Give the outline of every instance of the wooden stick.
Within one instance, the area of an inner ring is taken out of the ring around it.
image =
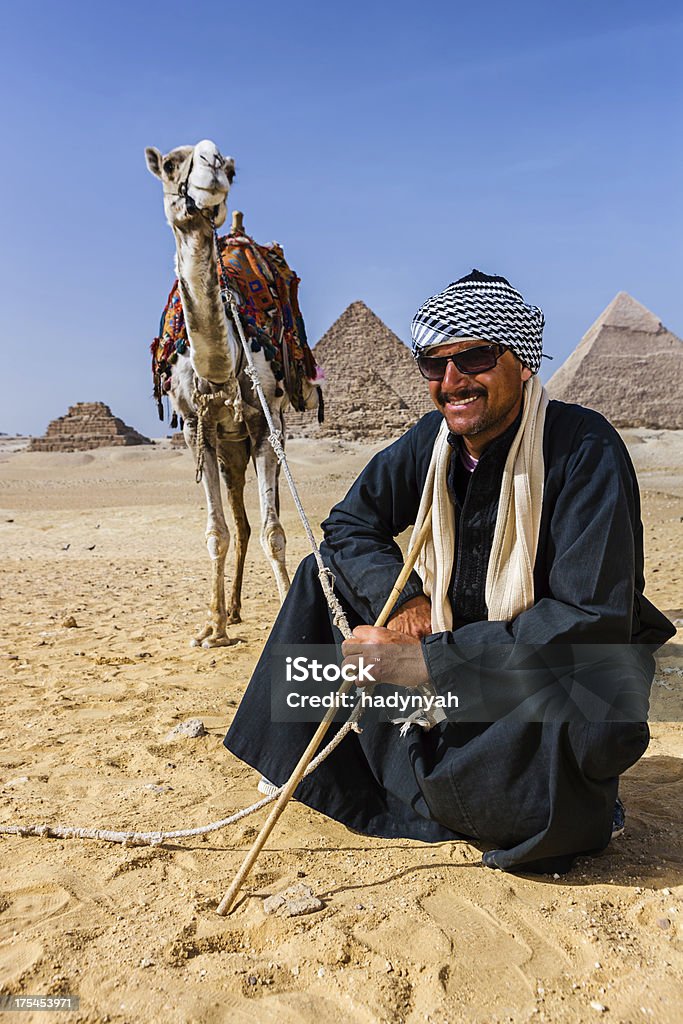
[[[231,234],[244,235],[243,216],[243,212],[235,210],[232,214],[232,219]]]
[[[244,860],[231,885],[217,908],[217,913],[221,916],[227,915],[231,909],[242,885],[250,872],[274,827],[292,796],[321,743],[338,710],[336,702],[328,710],[318,727],[274,805],[270,814]],[[387,620],[397,598],[405,585],[417,559],[418,554],[431,528],[431,508],[419,532],[414,546],[398,577],[389,597],[375,623],[375,627],[382,627]],[[347,693],[355,683],[350,680],[342,683],[337,692],[337,697]]]

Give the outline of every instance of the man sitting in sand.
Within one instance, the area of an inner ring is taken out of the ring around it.
[[[351,733],[296,791],[298,800],[367,835],[437,841],[464,837],[488,849],[483,864],[507,870],[564,872],[577,854],[602,850],[620,824],[618,777],[641,757],[648,745],[647,695],[653,672],[652,652],[675,632],[669,622],[644,596],[642,529],[637,479],[620,436],[598,412],[548,399],[539,380],[544,316],[503,279],[474,271],[425,302],[412,323],[413,354],[437,408],[371,461],[325,522],[321,552],[354,633],[342,648],[348,662],[370,650],[384,680],[442,695],[457,691],[464,712],[402,732],[394,723],[363,720],[361,733]],[[226,747],[278,786],[286,781],[315,728],[313,723],[271,720],[271,655],[274,645],[339,644],[320,585],[315,559],[302,561],[225,741]],[[585,644],[615,651],[638,651],[630,678],[608,670],[581,691],[590,695],[588,715],[557,713],[555,659],[577,666]],[[431,517],[431,534],[385,628],[372,627],[404,563],[395,536]],[[495,714],[483,714],[499,696],[504,704]],[[534,671],[518,671],[532,650]],[[636,696],[626,710],[620,705],[626,691]],[[550,685],[552,700],[536,700]]]

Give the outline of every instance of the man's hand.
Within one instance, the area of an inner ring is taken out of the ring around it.
[[[392,685],[413,688],[430,681],[422,651],[422,646],[419,639],[396,630],[385,628],[362,625],[357,627],[350,638],[342,643],[343,665],[353,665],[357,668],[362,657],[366,671],[371,673],[373,683],[384,683]]]
[[[405,602],[400,608],[388,621],[388,626],[390,630],[398,631],[419,640],[432,633],[431,620],[431,604],[429,599],[422,594]]]

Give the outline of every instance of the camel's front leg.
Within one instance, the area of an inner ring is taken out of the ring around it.
[[[276,581],[281,603],[289,590],[290,582],[285,563],[286,541],[285,533],[279,518],[279,495],[278,490],[279,464],[276,455],[267,439],[263,439],[254,455],[254,459],[258,482],[261,516],[261,543],[265,553],[270,562]]]
[[[218,461],[215,450],[207,445],[205,449],[202,479],[207,501],[207,520],[206,537],[207,547],[212,565],[212,580],[211,603],[208,622],[205,628],[191,641],[192,645],[207,648],[229,645],[231,642],[226,634],[227,616],[225,594],[225,561],[229,546],[230,535],[223,511]]]
[[[244,441],[233,441],[227,440],[219,444],[219,464],[226,485],[228,497],[235,525],[235,534],[234,551],[235,566],[227,620],[228,624],[235,624],[241,622],[241,594],[245,560],[251,530],[248,521],[244,500],[245,474],[250,459],[248,442]]]

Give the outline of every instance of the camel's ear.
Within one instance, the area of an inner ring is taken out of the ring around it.
[[[145,150],[146,165],[151,173],[161,179],[161,173],[162,155],[160,151],[153,147],[147,147]]]
[[[230,184],[232,184],[235,176],[235,164],[234,160],[230,157],[226,157],[225,160],[224,169],[227,177]]]

